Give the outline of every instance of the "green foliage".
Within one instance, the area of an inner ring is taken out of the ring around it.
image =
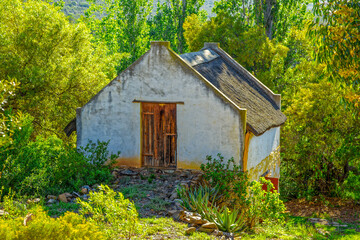
[[[120,62],[116,62],[116,66],[118,73],[124,70],[145,52],[149,47],[149,28],[146,22],[151,10],[152,2],[144,0],[135,0],[131,1],[127,0],[107,0],[100,2],[89,0],[91,4],[89,8],[85,13],[80,20],[82,22],[89,28],[94,36],[93,41],[98,45],[106,45],[109,50],[109,54],[112,55],[120,56]]]
[[[28,213],[28,210],[27,205],[20,200],[16,200],[15,197],[15,192],[10,189],[8,193],[9,194],[4,195],[3,193],[4,187],[3,185],[0,191],[0,208],[4,210],[7,214],[3,215],[2,218],[6,219],[10,218],[14,218],[24,216]]]
[[[155,16],[148,20],[148,23],[150,27],[150,39],[155,40],[163,40],[170,41],[172,49],[180,53],[186,52],[187,48],[184,36],[184,30],[183,25],[187,16],[195,14],[201,18],[206,18],[206,12],[201,10],[200,9],[204,3],[204,0],[167,0],[162,3],[158,2]]]
[[[181,203],[184,208],[199,213],[205,219],[216,224],[220,230],[233,233],[240,231],[248,227],[253,227],[261,221],[269,221],[282,222],[284,218],[282,214],[285,210],[283,202],[279,199],[279,195],[270,181],[261,178],[260,182],[254,181],[249,185],[246,173],[242,172],[239,166],[235,164],[233,159],[228,160],[225,164],[222,156],[218,153],[218,159],[207,156],[208,164],[200,166],[204,172],[203,178],[207,181],[205,186],[201,185],[191,188],[184,186],[177,187],[178,194],[182,201]],[[267,185],[267,192],[262,190],[263,184]]]
[[[80,200],[78,202],[81,206],[80,212],[83,216],[87,216],[88,221],[99,226],[100,229],[106,234],[108,238],[113,239],[126,238],[130,239],[135,233],[139,233],[138,215],[134,203],[124,198],[123,193],[117,193],[105,185],[101,185],[98,192],[90,192],[89,202],[87,202]]]
[[[279,199],[280,194],[275,190],[273,184],[268,180],[262,177],[259,182],[255,181],[252,182],[249,191],[249,195],[248,199],[249,199],[248,211],[247,215],[250,226],[255,226],[258,222],[263,221],[274,221],[283,222],[284,218],[282,214],[286,209],[284,203]],[[267,187],[267,191],[262,190],[262,187],[265,183]]]
[[[325,64],[325,72],[329,79],[342,84],[353,91],[347,92],[342,99],[347,105],[353,114],[355,118],[359,119],[360,113],[360,84],[359,80],[360,72],[360,61],[359,57],[360,51],[360,30],[359,26],[360,12],[360,6],[357,0],[341,0],[339,1],[331,0],[324,2],[317,0],[313,0],[314,6],[314,12],[316,16],[316,21],[310,22],[308,30],[309,35],[317,47],[315,54],[317,61]]]
[[[360,201],[360,175],[359,173],[355,173],[352,171],[350,171],[348,176],[340,189],[340,196],[345,197],[343,198],[348,198],[352,199],[356,201]]]
[[[246,173],[242,171],[241,167],[235,163],[234,159],[232,158],[225,162],[223,157],[219,153],[217,158],[213,158],[210,156],[206,156],[207,163],[201,165],[201,169],[204,173],[203,178],[208,181],[209,186],[213,188],[217,188],[220,195],[224,196],[223,202],[231,206],[242,206],[246,204],[246,199],[248,183],[248,177]]]
[[[49,205],[48,206],[44,206],[44,210],[47,211],[48,215],[52,217],[55,217],[62,216],[67,212],[76,212],[80,209],[80,205],[76,203],[66,203],[59,201],[58,203]]]
[[[29,211],[32,215],[30,220],[24,225],[24,216],[15,218],[10,218],[6,219],[0,218],[0,239],[12,240],[35,239],[43,240],[48,239],[105,239],[105,235],[98,228],[95,224],[86,222],[84,218],[74,213],[65,213],[65,215],[59,218],[51,218],[43,211],[41,207],[37,207]]]
[[[5,0],[0,2],[0,80],[16,80],[19,85],[15,91],[16,97],[10,97],[6,105],[6,109],[14,109],[31,115],[34,119],[34,136],[39,135],[47,136],[55,134],[64,139],[63,127],[74,118],[75,108],[84,104],[107,83],[109,78],[113,77],[115,73],[113,58],[106,55],[106,49],[102,47],[95,48],[91,43],[92,37],[84,24],[71,24],[59,8],[43,1],[33,0],[26,1],[16,0]]]
[[[282,167],[283,171],[282,178],[282,184],[292,183],[292,188],[283,187],[282,195],[293,197],[302,197],[308,195],[312,196],[319,194],[330,196],[334,195],[338,185],[341,185],[346,178],[349,170],[349,166],[355,164],[359,159],[360,153],[359,149],[355,147],[357,141],[350,140],[357,136],[359,132],[359,124],[344,107],[338,101],[348,90],[340,88],[337,84],[332,84],[321,80],[319,83],[310,83],[306,85],[292,96],[291,103],[284,112],[288,117],[287,123],[283,128],[283,156]]]
[[[186,186],[181,186],[176,189],[179,197],[180,197],[182,201],[181,204],[185,209],[196,212],[202,212],[202,207],[211,204],[218,204],[219,202],[219,198],[218,189],[216,188],[211,188],[205,185],[206,186],[199,185],[199,186],[191,188]]]
[[[250,28],[246,28],[242,25],[241,20],[233,16],[229,16],[222,12],[215,17],[203,23],[195,14],[188,17],[184,24],[185,31],[184,35],[191,51],[197,51],[202,48],[204,42],[219,42],[222,49],[229,53],[233,58],[270,88],[278,87],[280,79],[284,71],[284,61],[288,51],[288,48],[282,44],[278,43],[274,40],[269,40],[265,33],[264,28],[257,26]]]
[[[107,183],[112,177],[108,166],[103,165],[108,161],[109,153],[107,150],[108,142],[99,142],[95,144],[91,142],[81,151],[63,143],[61,139],[53,136],[47,138],[39,137],[34,141],[29,140],[31,132],[31,121],[27,121],[22,128],[15,131],[13,137],[13,143],[0,151],[0,164],[1,168],[0,181],[6,195],[11,187],[18,195],[38,196],[42,196],[46,194],[54,194],[66,191],[73,191],[86,184],[90,185],[101,182]],[[113,159],[118,155],[110,155],[110,162]]]

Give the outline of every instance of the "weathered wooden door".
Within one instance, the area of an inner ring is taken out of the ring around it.
[[[177,143],[176,120],[176,104],[168,103],[142,103],[142,162],[143,166],[156,167],[176,168],[176,147]]]

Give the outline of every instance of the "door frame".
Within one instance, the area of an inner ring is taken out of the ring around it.
[[[170,167],[158,166],[153,166],[145,165],[144,158],[144,148],[143,150],[144,144],[143,146],[144,142],[143,135],[144,137],[143,120],[144,122],[143,115],[143,104],[141,103],[163,104],[174,104],[178,105],[178,104],[182,105],[185,103],[181,101],[152,101],[136,100],[137,99],[133,100],[133,103],[140,103],[140,155],[141,167],[153,168],[157,168],[176,169],[178,164],[177,153],[178,146],[177,135],[178,137],[177,119],[178,111],[176,105],[176,116],[175,120],[176,134],[176,140],[175,159],[175,166]]]

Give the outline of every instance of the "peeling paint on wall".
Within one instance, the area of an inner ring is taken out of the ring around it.
[[[251,180],[258,180],[262,174],[263,174],[269,170],[270,170],[270,173],[266,176],[274,178],[279,178],[280,176],[278,169],[279,169],[280,165],[280,146],[278,146],[278,148],[274,151],[267,157],[260,162],[256,167],[253,167],[248,170],[249,178]]]
[[[124,165],[131,167],[141,167],[141,163],[140,156],[136,156],[134,157],[126,157],[128,158],[123,157],[116,159],[114,164],[113,165],[114,167]]]
[[[185,161],[181,160],[179,161],[178,162],[178,168],[183,169],[200,169],[201,164],[202,160],[196,161]]]

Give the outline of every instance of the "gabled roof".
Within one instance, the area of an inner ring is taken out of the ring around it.
[[[178,55],[170,49],[170,42],[151,42],[152,47],[166,47],[179,63],[184,65],[206,83],[216,93],[223,99],[230,103],[236,109],[243,113],[246,113],[246,128],[257,136],[262,134],[269,129],[275,127],[282,125],[286,120],[286,116],[280,111],[280,95],[275,94],[233,59],[215,43],[205,43],[205,47],[199,51]],[[76,131],[76,117],[66,126],[64,130],[68,136],[74,131]],[[112,81],[108,85],[119,78],[122,74],[135,66],[143,57],[149,53],[149,51],[141,57]],[[97,96],[95,95],[88,103],[92,101]]]
[[[258,80],[241,66],[227,54],[215,44],[207,44],[204,48],[197,52],[193,52],[180,55],[184,60],[210,82],[220,91],[234,102],[238,107],[247,109],[247,128],[257,136],[262,134],[269,129],[275,127],[282,125],[286,120],[286,116],[280,111],[280,95],[274,94]]]

